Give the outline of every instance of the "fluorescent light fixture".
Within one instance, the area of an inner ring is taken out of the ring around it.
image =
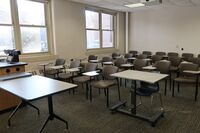
[[[125,5],[126,7],[133,8],[145,6],[145,4],[141,3],[137,3],[135,4],[131,4]]]

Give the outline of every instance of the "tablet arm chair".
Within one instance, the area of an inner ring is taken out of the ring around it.
[[[178,87],[178,93],[180,90],[179,91],[180,85],[180,83],[182,83],[195,84],[196,85],[195,90],[195,101],[197,100],[198,88],[198,74],[190,73],[184,71],[195,71],[193,72],[197,71],[196,72],[198,71],[198,66],[197,64],[189,63],[181,63],[179,66],[179,71],[177,75],[177,79],[176,77],[173,81],[172,95],[174,98],[174,91],[175,83],[177,83]]]
[[[90,91],[92,91],[92,87],[93,88],[105,89],[103,90],[106,91],[107,100],[106,105],[108,108],[109,106],[109,91],[110,87],[114,86],[116,83],[117,80],[118,92],[118,96],[120,101],[121,99],[120,95],[120,91],[118,79],[119,78],[111,77],[110,74],[113,74],[117,72],[118,71],[118,67],[114,66],[105,66],[103,69],[102,73],[103,79],[101,80],[92,82]]]

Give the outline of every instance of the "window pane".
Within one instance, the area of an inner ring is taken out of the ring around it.
[[[0,0],[0,24],[11,24],[12,23],[11,18],[11,14],[10,1],[8,0]]]
[[[113,15],[102,13],[102,29],[106,29],[111,30],[113,29]]]
[[[86,10],[85,12],[86,18],[86,28],[93,29],[99,29],[99,13],[98,12],[90,11]]]
[[[27,27],[21,27],[22,46],[22,49],[23,53],[27,53],[42,52],[46,52],[48,51],[47,36],[47,32],[46,28]]]
[[[8,49],[13,49],[15,48],[14,41],[13,28],[10,26],[0,26],[0,32],[1,30],[0,35],[0,55],[4,54],[3,50]]]
[[[100,48],[100,40],[99,37],[100,39],[99,35],[99,31],[97,31],[87,30],[87,49]]]
[[[18,0],[17,3],[18,1],[18,6],[19,18],[19,22],[20,24],[35,25],[45,25],[45,18],[44,3],[35,2],[31,1],[23,0]]]
[[[104,48],[113,47],[113,31],[103,31],[103,46]]]

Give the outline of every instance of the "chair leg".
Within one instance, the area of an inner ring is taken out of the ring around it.
[[[198,89],[198,83],[199,85],[198,80],[198,74],[197,76],[196,82],[195,93],[195,101],[197,101]]]
[[[169,77],[170,87],[170,92],[171,90],[171,73],[170,71]]]
[[[106,88],[107,94],[107,107],[109,107],[109,90],[110,89]]]
[[[101,91],[99,87],[99,96],[101,93]]]
[[[160,100],[161,106],[161,110],[163,110],[164,109],[163,104],[162,96],[160,92],[159,93]]]
[[[106,93],[106,89],[104,87],[104,93],[105,97],[107,94]]]
[[[165,79],[165,92],[164,93],[166,97],[167,89],[167,79]]]
[[[151,97],[151,104],[152,106],[154,96],[152,94]]]
[[[118,92],[119,100],[120,101],[121,101],[120,88],[119,84],[119,80],[117,79]]]
[[[173,83],[172,92],[172,97],[174,97],[174,93],[175,81],[173,79]]]
[[[178,92],[180,92],[180,85],[179,81],[177,85],[178,89]]]

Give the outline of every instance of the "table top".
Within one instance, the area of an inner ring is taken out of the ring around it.
[[[77,87],[77,85],[60,81],[36,75],[37,76],[33,76],[21,78],[11,80],[3,81],[0,82],[0,88],[13,94],[25,100],[32,100],[44,97],[50,95],[51,95],[68,90],[69,89]]]
[[[63,69],[65,67],[62,65],[58,65],[60,66],[52,66],[48,68],[52,69],[56,69],[55,70],[59,69]]]
[[[93,63],[97,63],[101,61],[99,60],[89,60],[89,62]]]
[[[27,63],[23,62],[12,63],[12,64],[5,62],[0,62],[0,68],[4,68],[8,67],[19,66],[27,65]]]
[[[133,80],[141,81],[153,84],[167,77],[168,76],[167,74],[163,74],[155,73],[147,72],[132,70],[128,70],[120,72],[110,75],[114,77],[115,77],[128,79]]]
[[[135,60],[137,58],[133,57],[129,57],[131,58],[128,58],[128,60]]]
[[[150,66],[146,66],[142,68],[145,70],[156,70],[157,68],[151,65]]]
[[[100,74],[96,72],[98,71],[90,71],[92,72],[86,72],[81,74],[83,75],[93,77],[94,76],[98,76]]]
[[[186,70],[182,72],[184,72],[185,73],[197,75],[200,74],[200,71],[196,71]]]
[[[107,62],[103,62],[104,65],[112,65],[114,63],[111,61]]]
[[[142,60],[151,61],[153,60],[149,58],[148,58],[146,58]]]
[[[51,63],[47,62],[49,63],[45,63],[37,64],[40,66],[44,66],[52,64],[53,63]]]
[[[76,72],[80,71],[80,68],[67,68],[69,69],[65,69],[65,71],[70,72]]]
[[[127,63],[128,64],[121,64],[121,67],[133,67],[135,65],[131,64]]]

